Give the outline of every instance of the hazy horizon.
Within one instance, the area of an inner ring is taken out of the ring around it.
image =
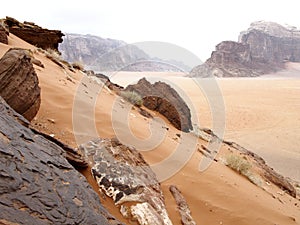
[[[49,2],[48,6],[36,0],[20,1],[17,0],[13,3],[18,6],[13,8],[9,2],[3,2],[0,11],[0,17],[10,16],[13,17],[21,22],[26,21],[35,22],[36,24],[49,29],[57,29],[67,33],[89,34],[107,38],[122,40],[130,44],[138,42],[154,41],[165,42],[176,45],[187,50],[196,55],[203,61],[209,58],[216,45],[222,41],[228,40],[237,41],[240,32],[247,29],[252,22],[262,20],[277,22],[283,25],[288,24],[294,26],[299,27],[300,23],[297,19],[297,2],[294,0],[288,0],[283,3],[277,2],[252,0],[247,6],[247,2],[236,1],[232,0],[226,2],[217,0],[209,1],[186,1],[181,3],[167,0],[160,2],[156,0],[150,2],[146,2],[134,0],[125,2],[116,0],[112,1],[101,1],[87,0],[83,2],[60,1],[56,0]]]

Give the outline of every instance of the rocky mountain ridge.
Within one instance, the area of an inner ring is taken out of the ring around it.
[[[300,31],[295,28],[297,27],[286,27],[273,22],[259,21],[251,24],[249,29],[240,33],[239,40],[238,42],[230,41],[224,41],[218,44],[208,60],[203,64],[196,67],[191,71],[190,76],[209,77],[207,76],[226,77],[251,77],[278,71],[285,68],[285,62],[300,62]]]
[[[66,61],[73,62],[77,61],[82,62],[87,70],[92,70],[96,72],[111,71],[177,71],[175,72],[184,71],[188,71],[191,69],[182,63],[172,60],[165,60],[151,57],[142,50],[133,44],[128,44],[124,41],[101,37],[88,34],[87,35],[66,33],[63,41],[59,46],[59,50],[62,54],[62,56]]]

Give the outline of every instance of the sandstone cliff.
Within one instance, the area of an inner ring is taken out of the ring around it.
[[[300,31],[293,27],[285,27],[273,22],[258,21],[251,24],[248,30],[240,33],[239,42],[227,41],[222,42],[216,46],[216,50],[212,52],[211,57],[203,64],[194,68],[189,75],[193,76],[208,77],[208,76],[227,77],[251,77],[278,71],[284,68],[284,62],[300,62]]]

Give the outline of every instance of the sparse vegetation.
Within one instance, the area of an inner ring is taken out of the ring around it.
[[[72,67],[75,69],[82,70],[80,71],[84,70],[84,66],[82,62],[78,61],[72,63]]]
[[[236,171],[247,178],[249,181],[256,185],[260,187],[262,186],[262,179],[258,176],[254,175],[251,171],[252,166],[251,163],[241,156],[236,154],[229,154],[225,159],[225,164],[232,169]]]
[[[122,97],[129,102],[136,106],[142,106],[143,104],[143,100],[141,96],[141,95],[134,91],[122,91],[121,94]]]
[[[65,69],[65,65],[66,66],[70,69],[74,68],[66,61],[62,59],[60,54],[57,50],[49,48],[45,51],[42,52],[46,55],[46,57],[50,59],[55,63],[61,67]]]
[[[248,161],[239,155],[233,154],[229,154],[226,158],[226,165],[232,169],[245,176],[247,176],[249,174],[249,170],[250,170],[252,166],[251,165]]]
[[[61,61],[62,61],[62,60],[61,56],[59,52],[53,49],[49,48],[45,51],[45,53],[47,58],[54,60]]]

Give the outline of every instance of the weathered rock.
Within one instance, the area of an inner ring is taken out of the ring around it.
[[[88,162],[87,162],[82,154],[74,149],[61,142],[55,138],[51,136],[44,133],[42,133],[31,127],[29,128],[36,134],[40,135],[44,137],[50,141],[54,143],[60,147],[66,152],[65,156],[69,163],[74,166],[74,167],[79,169],[88,167]]]
[[[175,200],[178,207],[179,212],[181,216],[181,221],[183,225],[196,225],[196,223],[192,217],[191,214],[191,212],[187,203],[185,199],[178,188],[176,186],[172,185],[169,188],[169,189],[173,196]]]
[[[169,218],[165,207],[163,194],[155,174],[153,172],[140,153],[135,149],[121,144],[116,138],[112,139],[98,139],[87,143],[80,146],[80,150],[85,153],[92,165],[92,173],[102,191],[114,200],[115,204],[121,205],[121,213],[126,217],[137,220],[141,224],[172,224]],[[129,207],[123,204],[127,202],[131,203]]]
[[[9,28],[9,32],[15,35],[29,43],[35,46],[42,48],[46,50],[49,48],[58,50],[58,46],[63,40],[62,38],[64,35],[61,31],[57,30],[49,30],[38,26],[31,22],[26,22],[22,23],[13,18],[9,17],[6,17],[5,22],[8,26]]]
[[[251,77],[278,71],[284,69],[284,63],[288,61],[291,62],[300,62],[300,31],[293,27],[285,27],[272,22],[259,21],[252,23],[250,27],[247,31],[241,32],[239,39],[239,42],[227,41],[222,42],[216,46],[216,50],[212,53],[210,58],[203,64],[194,68],[191,72],[189,76],[196,76],[207,77],[211,76],[224,77]]]
[[[6,31],[3,25],[0,23],[0,43],[8,44],[7,32]]]
[[[16,48],[12,48],[6,52],[4,56],[0,59],[0,94],[11,107],[30,121],[31,121],[38,112],[41,100],[40,95],[40,88],[38,85],[38,78],[31,61],[31,57],[28,50],[20,49]]]
[[[8,224],[116,224],[117,221],[102,207],[97,195],[88,184],[83,176],[72,167],[64,157],[64,151],[59,146],[43,137],[34,133],[28,128],[21,124],[27,125],[30,123],[10,108],[0,96],[0,194],[0,214],[1,222]]]
[[[176,128],[185,132],[192,130],[191,115],[190,111],[187,105],[177,92],[169,85],[163,82],[157,82],[153,84],[149,82],[144,78],[139,80],[137,84],[126,87],[125,91],[134,91],[141,95],[143,99],[143,104],[148,108],[156,111],[160,113],[166,117]]]
[[[123,88],[123,87],[110,81],[110,80],[106,75],[97,73],[93,75],[98,78],[111,90],[115,91],[116,93],[120,93],[121,90],[122,92]]]

